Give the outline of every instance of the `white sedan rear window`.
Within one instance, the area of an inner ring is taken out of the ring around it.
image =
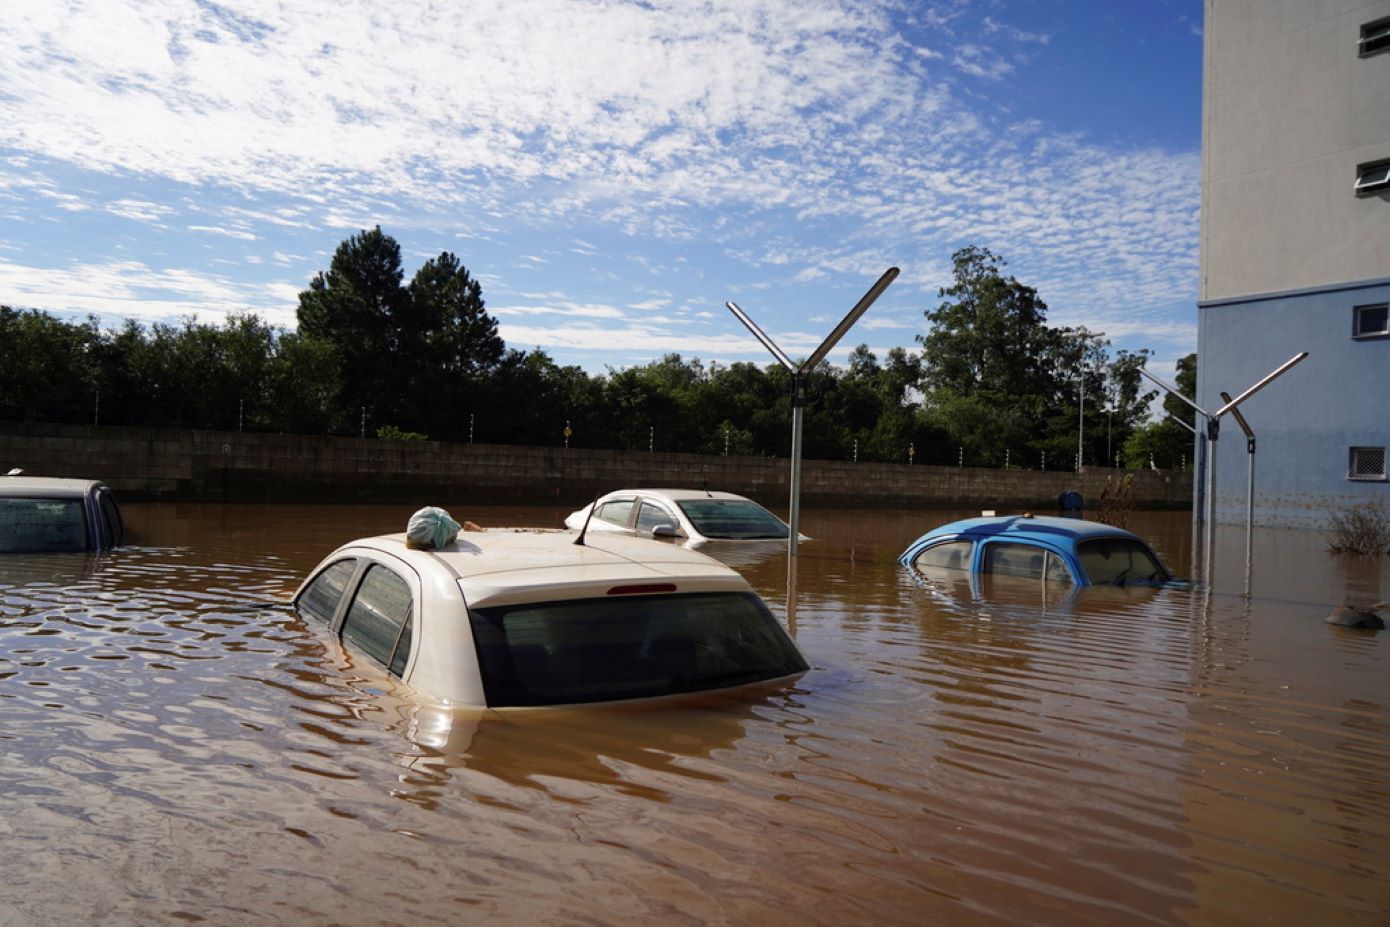
[[[778,622],[755,595],[742,593],[707,593],[679,595],[618,596],[474,610],[470,616],[489,707],[568,704],[649,697],[712,689],[789,676],[808,668]]]

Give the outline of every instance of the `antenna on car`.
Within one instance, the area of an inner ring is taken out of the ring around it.
[[[586,546],[584,540],[587,529],[596,509],[597,503],[602,494],[601,490],[595,496],[580,532],[574,543],[576,546]]]

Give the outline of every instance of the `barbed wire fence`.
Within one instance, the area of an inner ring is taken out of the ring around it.
[[[435,440],[447,442],[624,451],[631,453],[679,453],[744,456],[786,457],[787,449],[769,442],[769,447],[749,446],[747,431],[735,446],[727,429],[719,425],[708,434],[692,434],[689,429],[669,427],[670,422],[629,420],[618,435],[610,428],[586,428],[582,420],[559,413],[551,420],[522,419],[498,409],[434,409],[415,421],[408,415],[378,416],[365,407],[301,414],[298,428],[289,429],[273,425],[274,417],[260,404],[238,399],[186,402],[102,398],[98,394],[89,403],[53,402],[22,420],[37,423],[205,430],[263,434],[283,433],[393,440]],[[807,458],[929,466],[1074,472],[1077,468],[1075,452],[1054,454],[1006,447],[994,454],[975,453],[960,444],[943,441],[908,440],[894,455],[870,454],[856,437],[843,446],[818,444],[808,435]],[[1149,467],[1186,471],[1188,459],[1185,455],[1175,461],[1148,461]],[[1088,466],[1122,468],[1120,451],[1111,447],[1111,460],[1087,460]],[[20,421],[11,416],[0,420]]]

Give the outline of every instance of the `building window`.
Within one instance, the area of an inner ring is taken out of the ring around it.
[[[1359,165],[1357,169],[1357,177],[1354,187],[1354,192],[1359,196],[1366,196],[1390,188],[1390,161],[1381,161]]]
[[[1358,53],[1360,57],[1366,57],[1383,51],[1390,50],[1390,16],[1361,26]]]
[[[1376,480],[1383,481],[1387,479],[1386,464],[1386,447],[1351,447],[1350,452],[1349,479],[1356,480]]]
[[[1390,304],[1367,305],[1354,307],[1353,338],[1365,338],[1382,337],[1390,335]]]

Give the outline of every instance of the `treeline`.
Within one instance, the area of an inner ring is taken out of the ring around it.
[[[544,352],[507,349],[486,309],[479,284],[453,254],[442,252],[405,280],[398,243],[378,228],[348,238],[299,298],[297,331],[278,330],[255,315],[232,316],[220,325],[186,321],[103,330],[94,318],[71,323],[37,311],[0,306],[0,419],[328,434],[722,454],[784,456],[789,452],[790,378],[779,365],[709,364],[673,353],[643,366],[592,375],[577,366],[558,365]],[[1085,402],[1085,460],[1092,465],[1177,467],[1191,448],[1190,434],[1174,422],[1145,423],[1150,398],[1138,373],[1148,352],[1108,354],[1108,342],[1050,326],[1036,291],[1003,274],[1003,261],[984,249],[968,248],[955,254],[955,283],[944,289],[917,351],[895,347],[882,359],[861,344],[843,369],[824,364],[812,373],[805,423],[805,454],[814,458],[1060,469],[1075,467],[1080,402]],[[1195,355],[1180,365],[1179,386],[1189,393],[1195,384]]]

